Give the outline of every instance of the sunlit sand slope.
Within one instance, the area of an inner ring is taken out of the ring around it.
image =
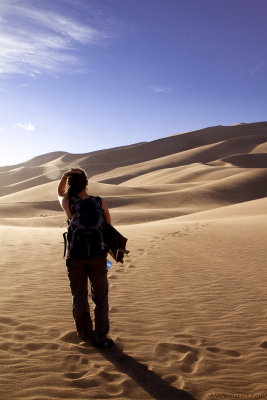
[[[137,400],[236,400],[267,399],[267,293],[266,242],[267,220],[267,122],[227,127],[220,126],[176,135],[151,142],[83,154],[56,152],[40,156],[21,164],[0,168],[0,309],[0,347],[1,357],[0,398],[5,400],[108,399]],[[70,290],[63,255],[62,225],[66,218],[58,203],[56,195],[59,176],[72,165],[85,168],[90,176],[89,191],[105,198],[110,208],[113,223],[127,237],[130,252],[123,265],[114,263],[109,271],[111,335],[116,346],[110,351],[98,351],[89,343],[79,342],[72,319]]]

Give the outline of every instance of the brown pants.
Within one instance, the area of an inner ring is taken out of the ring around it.
[[[85,339],[93,333],[93,324],[90,315],[88,299],[88,277],[89,277],[91,288],[91,295],[95,306],[94,310],[95,318],[95,332],[96,340],[100,341],[105,339],[109,331],[108,306],[108,286],[106,260],[106,255],[100,257],[81,260],[76,259],[68,260],[68,274],[73,300],[73,317],[75,321],[77,332],[80,338]]]

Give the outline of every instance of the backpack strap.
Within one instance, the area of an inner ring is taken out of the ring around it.
[[[102,198],[100,196],[96,196],[95,198],[98,206],[101,210],[101,212],[104,219],[104,211],[102,205]]]
[[[64,243],[64,249],[63,258],[66,258],[67,246],[67,232],[65,232],[63,233]]]
[[[69,207],[72,214],[72,215],[76,212],[78,212],[81,206],[80,204],[82,199],[81,200],[78,196],[74,196],[69,199]]]
[[[95,199],[98,207],[101,212],[103,220],[102,221],[101,226],[99,226],[99,231],[101,239],[101,244],[103,249],[107,246],[105,241],[101,227],[102,226],[104,221],[105,221],[104,210],[102,206],[102,198],[100,196],[96,196]]]

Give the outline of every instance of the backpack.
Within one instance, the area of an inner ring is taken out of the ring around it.
[[[101,198],[99,197],[91,196],[85,199],[82,199],[77,196],[73,196],[69,202],[72,216],[68,221],[68,231],[63,234],[65,244],[64,257],[67,255],[67,259],[86,259],[101,256],[109,250],[104,240],[102,229],[102,225],[104,221]]]

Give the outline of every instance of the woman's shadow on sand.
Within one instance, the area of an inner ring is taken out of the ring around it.
[[[187,392],[172,386],[158,375],[152,371],[147,369],[147,367],[132,357],[124,353],[115,342],[111,349],[102,350],[94,348],[97,351],[105,358],[114,365],[117,370],[129,376],[133,380],[156,400],[196,400]],[[85,342],[81,347],[76,332],[71,332],[60,338],[67,343],[72,343],[78,345],[77,349],[86,356],[91,353],[93,344],[90,342]]]
[[[172,386],[163,379],[158,375],[152,371],[148,370],[146,366],[140,363],[132,357],[126,354],[115,344],[111,349],[99,350],[103,357],[107,359],[108,361],[113,363],[117,370],[127,375],[135,381],[136,383],[157,400],[194,400],[194,398],[188,393],[182,390],[176,388]]]

